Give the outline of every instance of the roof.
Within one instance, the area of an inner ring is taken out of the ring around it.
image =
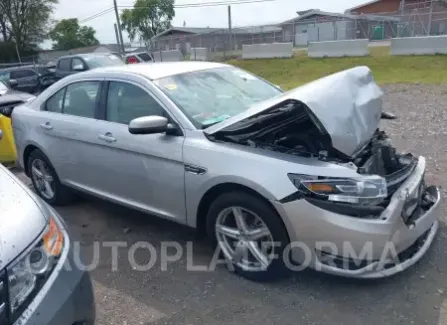
[[[224,28],[213,28],[205,27],[207,28],[201,27],[172,27],[154,36],[154,38],[157,38],[167,34],[174,31],[189,33],[196,34],[210,33],[211,32],[222,30]]]
[[[382,1],[380,0],[372,0],[367,2],[356,6],[348,9],[344,12],[347,13],[354,10],[361,8],[365,6],[366,6]]]
[[[302,20],[304,21],[315,15],[326,16],[338,18],[345,20],[356,20],[358,19],[374,21],[399,21],[399,18],[390,16],[384,16],[369,14],[357,14],[341,13],[337,13],[322,11],[318,9],[312,9],[301,15],[292,19],[283,22],[279,25],[291,24],[290,23]]]
[[[207,62],[186,61],[170,62],[148,63],[133,64],[127,65],[113,66],[98,68],[83,73],[84,77],[88,74],[95,74],[103,72],[110,73],[126,73],[142,75],[151,80],[154,80],[175,75],[192,72],[218,68],[229,66],[221,63]]]
[[[303,20],[307,19],[312,16],[317,15],[335,17],[337,17],[345,19],[355,19],[355,16],[346,14],[329,12],[318,10],[320,9],[313,9],[309,10],[296,12],[299,16],[296,17],[283,22],[279,25],[282,25],[301,20]]]
[[[228,32],[228,28],[212,28],[188,27],[190,28],[184,27],[172,27],[165,31],[154,36],[154,38],[158,38],[163,36],[171,32],[182,32],[194,34],[199,34],[214,33],[221,32],[225,34]],[[243,27],[233,27],[232,34],[252,34],[273,32],[277,32],[282,31],[280,27],[272,25],[273,26],[265,26]]]

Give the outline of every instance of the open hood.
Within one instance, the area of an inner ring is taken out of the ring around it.
[[[293,100],[301,102],[312,111],[330,137],[333,148],[351,157],[355,152],[367,144],[374,134],[379,125],[382,112],[382,92],[374,80],[370,69],[364,65],[330,75],[284,93],[277,97],[255,104],[247,110],[209,127],[204,130],[206,134],[213,135],[237,123],[268,110],[274,106],[286,101]]]

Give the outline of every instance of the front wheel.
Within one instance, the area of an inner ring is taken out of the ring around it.
[[[288,234],[279,216],[273,208],[262,199],[244,192],[232,192],[223,194],[212,203],[208,215],[208,233],[215,242],[227,261],[227,265],[232,267],[235,272],[250,280],[259,281],[266,281],[276,279],[286,275],[286,267],[284,262],[283,253],[289,242]]]

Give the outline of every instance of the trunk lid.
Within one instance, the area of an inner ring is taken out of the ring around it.
[[[243,112],[205,129],[204,132],[209,135],[213,135],[230,127],[236,123],[241,122],[265,111],[280,103],[290,100],[296,100],[307,106],[314,114],[330,137],[333,148],[350,157],[368,143],[373,136],[379,125],[382,111],[382,92],[374,80],[370,69],[366,65],[339,72],[314,81],[284,93],[280,96],[258,103]]]

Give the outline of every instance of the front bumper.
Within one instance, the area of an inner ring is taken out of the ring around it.
[[[423,179],[426,165],[425,158],[421,157],[413,173],[392,196],[389,204],[379,218],[367,219],[351,217],[324,210],[302,199],[286,203],[272,202],[283,219],[289,234],[291,242],[299,242],[298,248],[291,248],[291,254],[292,260],[323,272],[346,277],[365,278],[379,278],[393,275],[402,271],[414,264],[425,254],[435,238],[439,225],[437,220],[439,215],[442,197],[438,188],[431,186],[431,193],[435,203],[410,224],[404,222],[402,211],[407,198],[417,195],[421,183]]]
[[[75,325],[80,324],[93,325],[95,320],[95,308],[92,282],[89,273],[77,267],[75,263],[73,245],[68,236],[65,225],[63,225],[65,231],[65,245],[64,250],[58,264],[49,278],[43,287],[22,315],[14,324],[27,325],[41,324],[48,325]],[[55,217],[57,215],[55,211],[51,209]],[[58,215],[58,220],[63,224],[63,222]]]

